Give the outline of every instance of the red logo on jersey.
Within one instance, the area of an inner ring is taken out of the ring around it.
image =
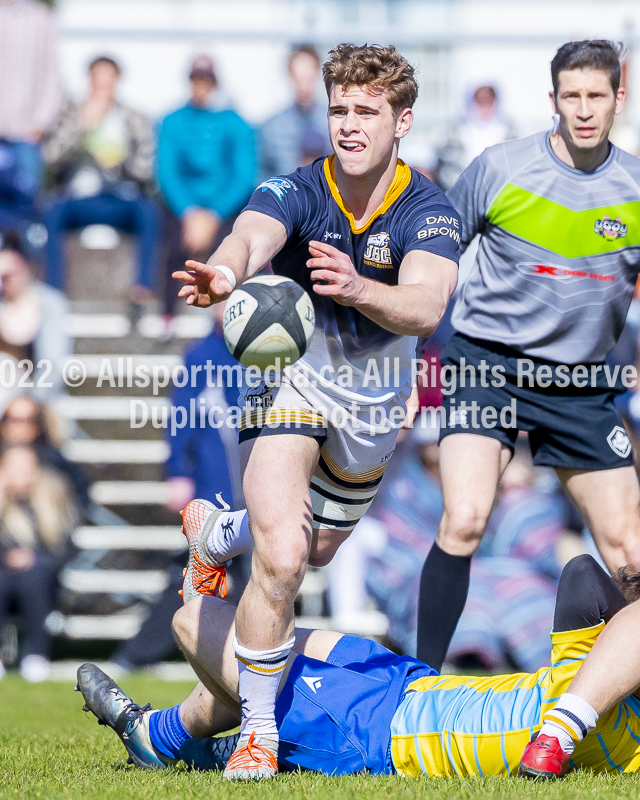
[[[531,274],[548,276],[557,278],[570,277],[586,278],[602,282],[615,282],[615,275],[604,275],[582,270],[575,270],[557,266],[529,263],[530,264],[522,263],[518,267],[527,267],[531,270]]]

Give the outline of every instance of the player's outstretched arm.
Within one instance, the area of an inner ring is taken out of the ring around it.
[[[282,223],[264,214],[253,211],[244,211],[237,219],[231,234],[225,238],[206,264],[190,260],[186,262],[186,269],[172,273],[172,277],[185,284],[177,294],[185,299],[187,304],[204,307],[226,300],[236,286],[259,271],[286,243],[286,229]]]
[[[331,297],[340,304],[354,307],[384,328],[394,333],[403,335],[430,336],[441,320],[457,282],[457,264],[448,258],[420,250],[411,251],[405,256],[400,267],[397,286],[391,286],[363,277],[357,272],[348,255],[325,243],[311,241],[309,249],[312,257],[308,262],[315,293]]]

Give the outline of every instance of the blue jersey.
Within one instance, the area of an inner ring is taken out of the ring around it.
[[[272,261],[273,272],[293,279],[306,289],[315,304],[316,328],[311,346],[299,363],[309,373],[321,373],[324,390],[341,398],[343,393],[335,381],[325,381],[329,374],[337,377],[339,368],[346,364],[353,379],[349,389],[368,398],[380,393],[379,383],[365,378],[368,359],[375,358],[380,365],[386,357],[394,372],[393,385],[405,391],[411,376],[411,361],[415,353],[415,337],[400,336],[384,329],[354,308],[340,305],[332,299],[314,294],[307,261],[310,257],[308,243],[313,240],[328,243],[349,255],[357,271],[365,277],[389,285],[397,285],[400,265],[407,254],[414,250],[425,250],[458,263],[460,236],[460,218],[441,190],[430,181],[398,160],[395,176],[382,204],[364,225],[357,227],[353,216],[343,202],[335,181],[332,156],[319,159],[287,176],[268,179],[256,189],[246,209],[265,214],[281,222],[286,228],[287,242]],[[333,373],[324,369],[328,364],[333,368]]]

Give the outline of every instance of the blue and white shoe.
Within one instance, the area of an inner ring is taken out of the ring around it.
[[[226,767],[229,759],[236,749],[240,734],[236,733],[232,735],[221,737],[197,738],[190,738],[180,746],[179,757],[192,769],[198,771],[223,771]]]
[[[83,710],[92,712],[98,719],[99,724],[108,726],[114,730],[121,740],[129,755],[129,762],[142,769],[162,769],[175,765],[176,761],[160,753],[153,747],[149,733],[149,716],[157,712],[151,709],[150,704],[140,707],[105,673],[94,664],[86,663],[78,668],[76,690],[81,692],[85,702]]]

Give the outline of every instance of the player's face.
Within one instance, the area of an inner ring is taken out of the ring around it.
[[[592,149],[607,139],[615,116],[621,112],[624,104],[625,91],[622,87],[615,95],[608,72],[597,69],[576,69],[561,71],[558,76],[558,87],[557,98],[551,93],[552,104],[560,119],[559,132],[565,140],[570,140],[574,147],[581,149]]]
[[[374,93],[365,87],[351,87],[344,91],[340,85],[332,87],[329,100],[329,133],[334,151],[344,173],[351,176],[361,176],[387,166],[396,141],[404,137],[411,127],[413,117],[411,109],[406,109],[396,118],[385,92]]]

